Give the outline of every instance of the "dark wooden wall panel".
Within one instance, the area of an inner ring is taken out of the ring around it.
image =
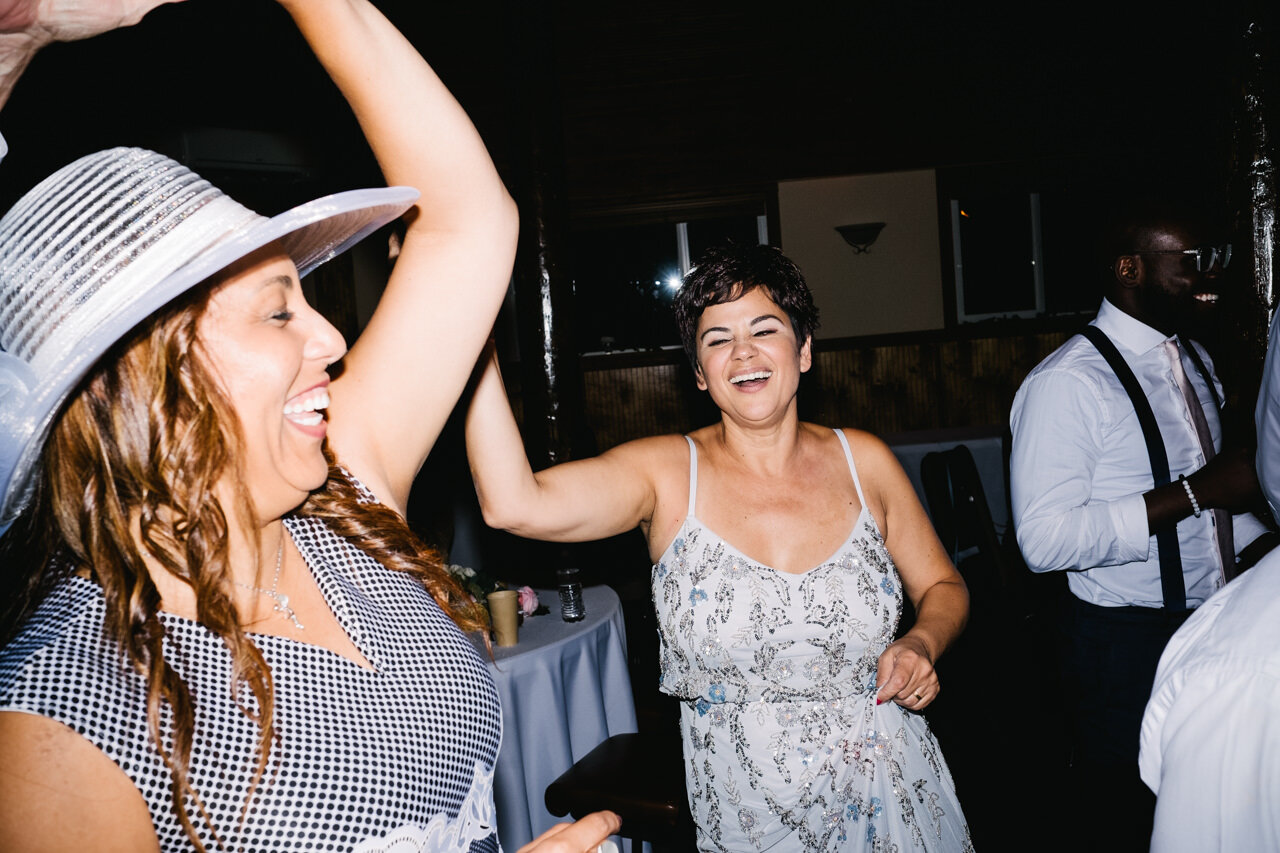
[[[644,436],[686,431],[693,427],[691,407],[680,380],[689,374],[677,363],[587,371],[584,376],[586,420],[593,433],[597,449],[601,451],[631,439]]]
[[[1024,376],[1072,333],[1067,329],[990,337],[943,337],[930,333],[916,339],[860,344],[856,340],[817,351],[813,370],[801,380],[800,411],[803,419],[830,426],[851,426],[883,435],[923,430],[1005,425],[1013,397]],[[716,415],[703,393],[693,388],[691,372],[674,352],[668,360],[657,363],[611,366],[607,359],[587,365],[584,374],[586,420],[598,452],[628,440],[649,435],[684,432],[713,421]]]
[[[852,426],[878,433],[927,428],[936,421],[938,374],[935,343],[923,342],[918,344],[903,344],[825,351],[816,353],[812,384],[802,390],[802,411],[806,417],[828,426]]]

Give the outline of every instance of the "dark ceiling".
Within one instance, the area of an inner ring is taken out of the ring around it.
[[[1247,23],[1261,14],[1244,1],[1190,3],[861,2],[756,4],[659,0],[638,4],[575,0],[449,3],[385,0],[380,5],[422,49],[470,112],[511,180],[532,144],[562,143],[563,189],[577,218],[624,207],[755,191],[781,179],[928,167],[953,168],[1009,162],[1087,175],[1150,164],[1185,168],[1190,180],[1214,180],[1228,167]],[[159,9],[138,27],[79,44],[52,46],[36,60],[0,119],[12,152],[0,170],[0,201],[6,205],[41,176],[81,153],[114,144],[142,144],[172,153],[180,130],[199,127],[254,129],[288,134],[309,151],[310,169],[299,194],[377,179],[351,119],[279,9],[265,0],[192,0]]]

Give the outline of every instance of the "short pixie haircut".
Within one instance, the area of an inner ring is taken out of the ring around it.
[[[819,326],[818,312],[803,276],[797,266],[777,249],[766,245],[729,244],[712,248],[705,252],[685,278],[673,304],[676,321],[683,346],[694,368],[698,369],[696,333],[701,314],[708,306],[736,301],[751,290],[762,288],[773,302],[786,312],[801,347]]]

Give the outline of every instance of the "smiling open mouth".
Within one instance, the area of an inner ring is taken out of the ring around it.
[[[772,374],[771,371],[762,370],[736,376],[730,379],[731,384],[737,385],[747,382],[760,381],[770,378]]]
[[[1211,292],[1205,292],[1203,293],[1197,293],[1193,295],[1194,299],[1200,303],[1209,304],[1213,304],[1217,302],[1219,298],[1219,294]]]
[[[324,420],[324,411],[331,402],[327,390],[319,389],[306,394],[287,403],[284,409],[284,413],[287,419],[298,424],[308,426],[316,426]]]

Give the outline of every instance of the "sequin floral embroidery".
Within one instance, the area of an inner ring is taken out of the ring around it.
[[[702,850],[887,851],[972,851],[972,846],[949,772],[923,718],[891,702],[875,705],[876,660],[894,639],[903,603],[901,581],[874,520],[864,508],[847,542],[831,560],[801,575],[787,574],[749,560],[691,515],[651,574],[660,641],[661,690],[684,700],[681,717],[688,792]]]

